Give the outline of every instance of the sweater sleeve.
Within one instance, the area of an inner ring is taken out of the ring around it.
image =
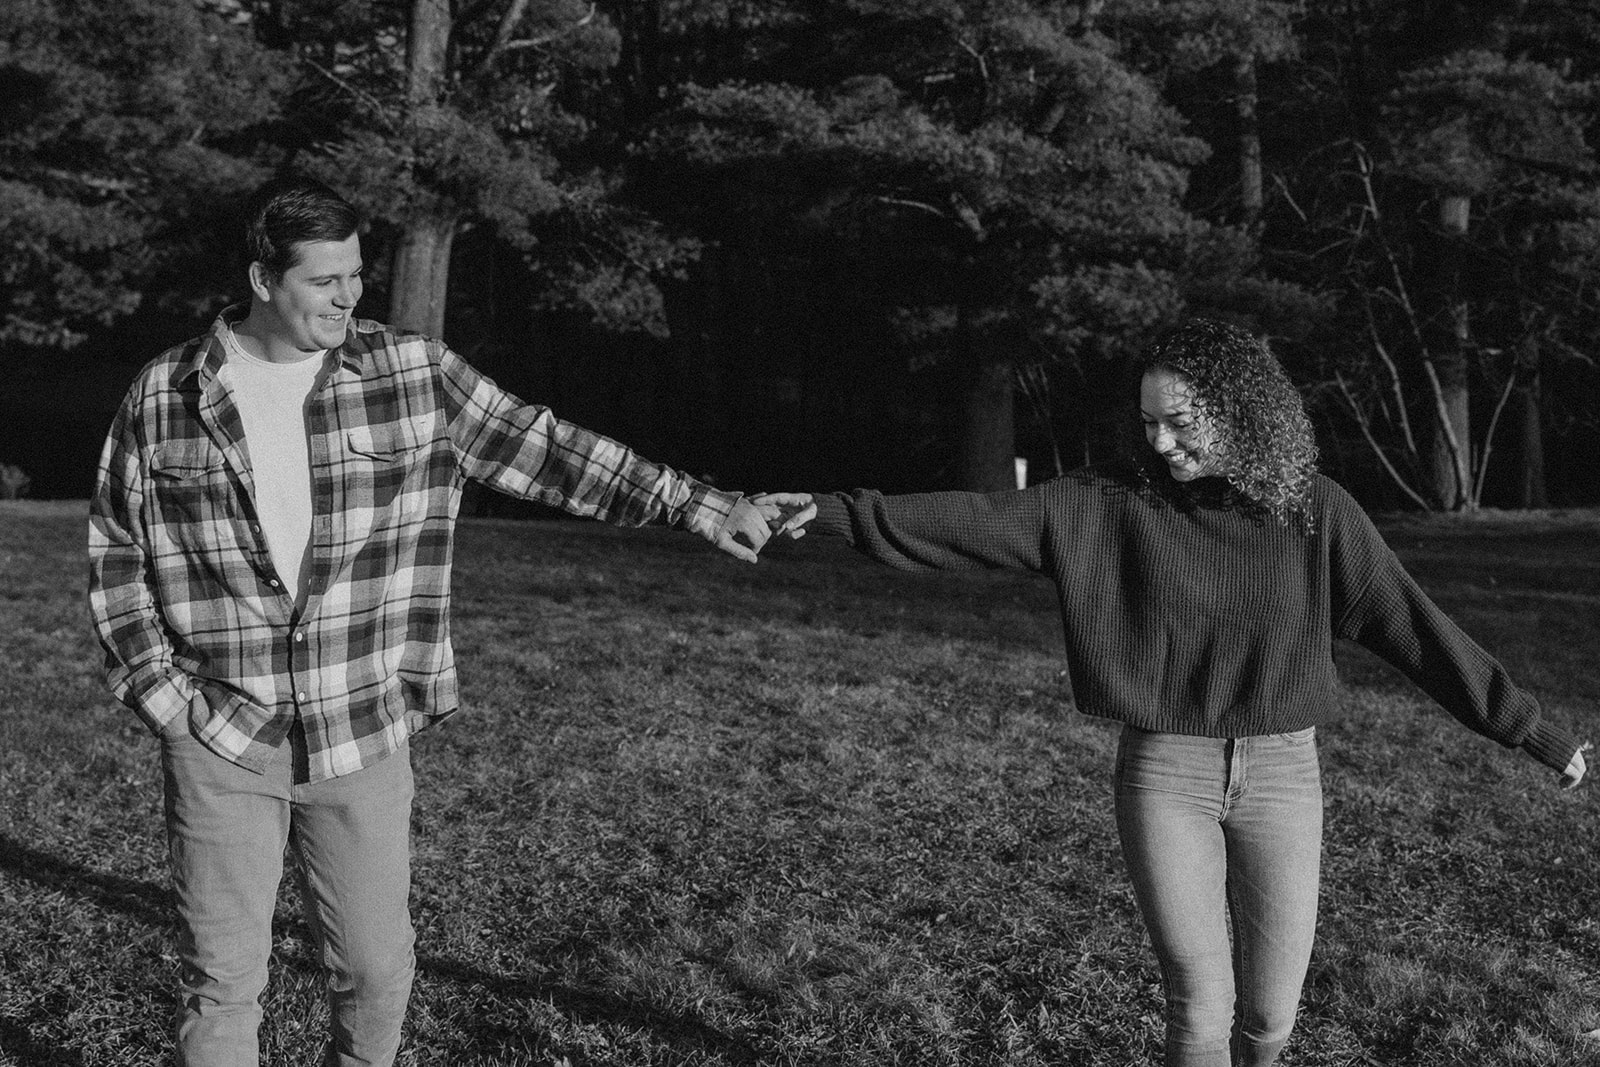
[[[1334,636],[1356,641],[1398,668],[1465,726],[1507,747],[1520,747],[1536,760],[1558,771],[1564,770],[1579,746],[1576,738],[1544,717],[1537,699],[1515,684],[1504,667],[1454,623],[1415,582],[1363,513],[1329,530],[1333,537]]]
[[[871,489],[817,496],[818,515],[809,529],[842,537],[857,550],[879,562],[905,570],[1016,568],[1042,571],[1045,552],[1046,512],[1043,485],[1024,490],[993,493],[945,492],[888,496]]]

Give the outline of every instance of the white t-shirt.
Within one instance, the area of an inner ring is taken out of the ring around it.
[[[231,329],[224,332],[226,359],[219,373],[240,415],[255,486],[255,505],[272,562],[280,580],[300,604],[305,599],[308,549],[312,523],[312,486],[305,405],[326,362],[324,352],[293,363],[272,363],[246,353]]]

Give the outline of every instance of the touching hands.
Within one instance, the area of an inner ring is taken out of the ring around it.
[[[1560,783],[1562,788],[1569,789],[1576,787],[1585,776],[1587,767],[1585,753],[1592,750],[1593,744],[1585,742],[1574,754],[1571,760],[1562,774]]]
[[[806,524],[816,517],[817,509],[811,494],[801,493],[764,493],[751,498],[751,502],[760,509],[767,521],[769,530],[773,536],[782,535],[794,540],[804,536]]]
[[[742,560],[753,563],[757,561],[759,552],[770,538],[781,535],[794,540],[804,535],[804,525],[816,517],[816,508],[809,494],[785,493],[769,493],[740,499],[712,540],[717,547]]]
[[[753,505],[750,498],[740,498],[735,504],[731,513],[713,538],[713,543],[722,550],[742,560],[752,563],[757,562],[759,552],[771,535],[768,515],[765,510]]]

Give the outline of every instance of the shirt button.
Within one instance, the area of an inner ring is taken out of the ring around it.
[[[296,700],[303,703],[308,700],[308,695],[304,692],[300,692],[296,694]]]
[[[297,643],[301,643],[304,641],[305,635],[303,631],[294,634],[293,640]]]
[[[260,534],[261,532],[261,528],[259,524],[252,524],[251,529],[253,533]]]
[[[269,586],[275,589],[279,588],[281,583],[278,579],[274,578],[268,580]]]

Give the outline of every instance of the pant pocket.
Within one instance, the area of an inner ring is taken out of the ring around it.
[[[1206,803],[1219,802],[1226,785],[1226,740],[1149,732],[1127,728],[1119,745],[1116,787],[1117,796],[1125,796],[1137,793],[1171,794]]]

